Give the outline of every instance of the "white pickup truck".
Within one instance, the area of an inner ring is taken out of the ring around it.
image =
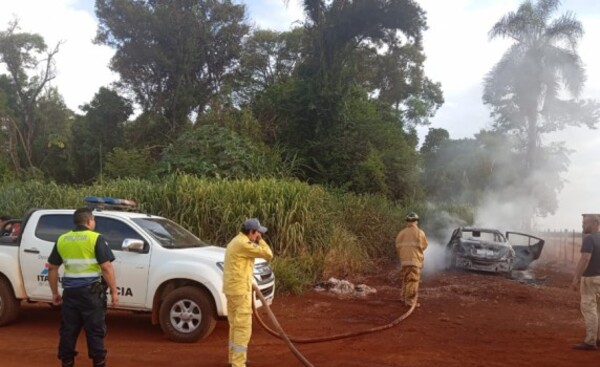
[[[217,319],[227,315],[226,299],[222,291],[222,268],[225,249],[208,245],[176,223],[165,218],[148,214],[106,210],[94,210],[97,231],[101,233],[112,249],[116,259],[113,263],[116,273],[116,280],[120,299],[116,309],[151,313],[152,324],[160,323],[162,329],[168,338],[177,342],[194,342],[209,335],[214,329]],[[51,293],[48,283],[48,256],[59,235],[73,228],[73,210],[63,209],[40,209],[30,211],[20,224],[21,230],[18,236],[0,236],[0,327],[17,319],[21,300],[51,303]],[[255,281],[269,302],[274,298],[274,275],[268,263],[258,258],[255,263]],[[58,276],[62,278],[62,266]]]

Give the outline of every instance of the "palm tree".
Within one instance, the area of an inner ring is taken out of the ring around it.
[[[553,213],[557,206],[556,196],[562,187],[560,173],[566,170],[566,149],[557,146],[544,146],[541,139],[544,134],[562,130],[568,125],[594,127],[600,116],[600,107],[596,101],[579,99],[585,80],[585,70],[576,49],[583,34],[583,26],[570,11],[553,18],[560,4],[560,0],[539,0],[535,3],[527,0],[520,5],[517,11],[508,13],[495,24],[489,33],[490,39],[507,38],[515,41],[485,78],[483,101],[491,107],[496,131],[513,134],[518,140],[517,152],[525,154],[523,162],[515,162],[515,166],[520,170],[520,182],[516,184],[522,194],[528,197],[527,204],[523,204],[521,224],[528,229],[535,213],[542,214]],[[556,168],[556,162],[563,162],[561,167]]]
[[[536,169],[536,164],[542,134],[563,129],[567,124],[578,125],[583,123],[591,127],[595,124],[598,114],[595,103],[578,99],[585,81],[585,71],[577,51],[577,45],[583,34],[582,24],[575,17],[573,13],[568,12],[554,19],[550,18],[560,5],[560,0],[539,0],[535,3],[526,0],[519,7],[517,12],[510,12],[499,20],[489,32],[490,39],[499,38],[508,38],[515,41],[485,78],[484,103],[491,105],[497,128],[504,131],[515,132],[524,142],[526,154],[526,167],[528,171]],[[572,99],[564,100],[559,97],[569,94]]]

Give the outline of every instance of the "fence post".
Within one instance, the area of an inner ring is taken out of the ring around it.
[[[572,256],[571,263],[574,263],[575,261],[575,230],[573,230],[572,233]]]

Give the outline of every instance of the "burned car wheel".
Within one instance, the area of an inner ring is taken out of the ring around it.
[[[448,270],[455,270],[457,269],[456,264],[456,255],[453,248],[449,249],[447,249],[445,256],[445,268]]]

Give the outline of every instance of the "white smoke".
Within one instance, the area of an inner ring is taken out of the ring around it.
[[[489,193],[483,198],[480,205],[475,209],[473,226],[485,228],[491,228],[501,230],[519,230],[525,228],[527,224],[522,222],[527,216],[534,204],[534,200],[530,197],[525,196],[512,193],[508,190],[501,191],[503,192]]]
[[[423,270],[423,274],[432,274],[446,269],[447,259],[447,255],[446,246],[450,239],[452,233],[456,228],[469,225],[466,221],[442,208],[439,207],[432,203],[427,203],[427,221],[423,228],[427,237],[429,245],[424,254],[425,258]]]
[[[428,241],[429,245],[424,254],[425,258],[424,265],[422,270],[424,275],[428,275],[433,274],[446,269],[446,253],[447,255],[446,246],[445,242],[443,244],[434,240],[432,241]]]

